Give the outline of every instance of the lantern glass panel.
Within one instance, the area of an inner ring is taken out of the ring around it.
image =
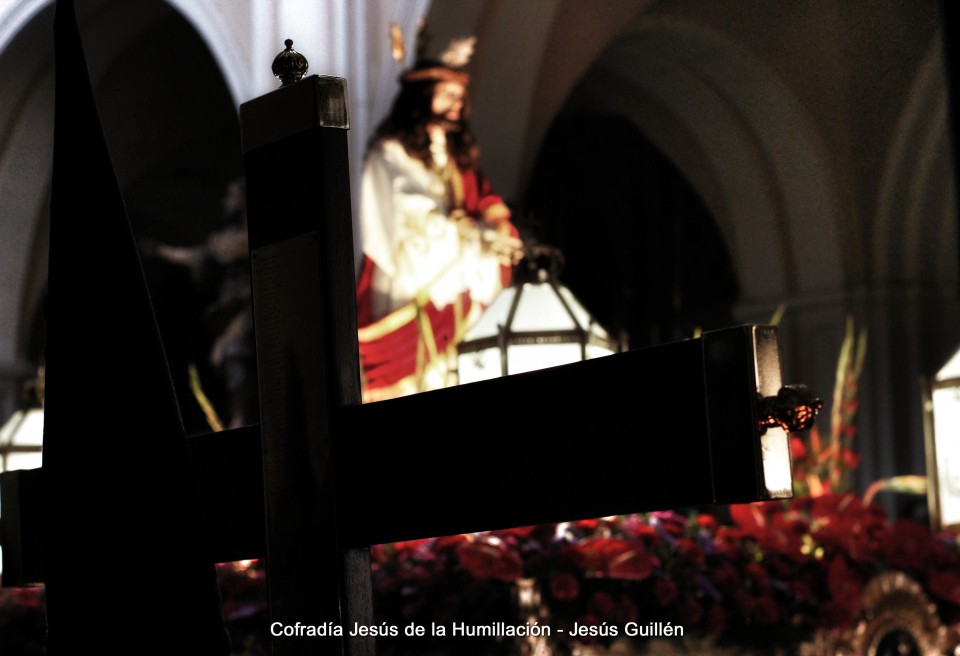
[[[494,337],[500,333],[501,327],[505,325],[515,296],[518,290],[516,287],[510,287],[501,291],[479,318],[476,324],[465,334],[465,341]],[[496,375],[499,375],[499,367]]]
[[[463,384],[500,377],[502,373],[500,348],[493,347],[474,352],[461,354],[458,358],[458,383]]]
[[[935,379],[937,381],[942,381],[954,378],[960,378],[960,351],[957,351],[946,364],[937,372]]]
[[[555,330],[573,330],[579,327],[585,327],[588,320],[588,315],[569,293],[563,296],[568,303],[572,300],[575,305],[571,305],[571,311],[575,312],[573,318],[555,291],[548,283],[525,283],[522,288],[520,301],[511,325],[509,327],[512,332],[533,332]],[[575,324],[574,317],[584,323],[579,325]],[[561,287],[561,293],[566,290]]]
[[[939,489],[939,506],[940,522],[942,526],[960,525],[960,387],[951,386],[934,389],[932,393],[934,434],[936,438],[936,476]]]
[[[534,344],[512,345],[508,346],[507,353],[509,368],[508,374],[523,373],[580,361],[582,357],[580,343],[561,343],[559,344]]]

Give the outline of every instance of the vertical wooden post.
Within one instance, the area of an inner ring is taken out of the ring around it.
[[[343,549],[339,537],[336,496],[334,442],[339,407],[360,405],[354,270],[347,142],[346,86],[342,78],[311,76],[240,106],[247,185],[248,218],[253,278],[253,303],[259,374],[271,622],[286,626],[335,624],[347,630],[353,623],[372,624],[368,548]],[[275,654],[317,653],[319,639],[277,636],[272,646]],[[324,652],[373,653],[373,641],[324,638]]]

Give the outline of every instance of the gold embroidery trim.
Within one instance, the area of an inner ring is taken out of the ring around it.
[[[416,303],[410,302],[387,315],[375,322],[358,330],[358,339],[362,342],[370,342],[381,338],[389,334],[416,319],[417,313]]]

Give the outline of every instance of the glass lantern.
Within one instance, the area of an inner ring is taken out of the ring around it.
[[[960,351],[959,349],[931,380],[926,381],[924,392],[924,418],[927,462],[928,500],[933,528],[938,531],[944,529],[960,532]]]

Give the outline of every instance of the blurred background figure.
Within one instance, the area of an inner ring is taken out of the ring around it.
[[[224,198],[224,228],[210,233],[204,243],[186,246],[172,245],[150,240],[141,240],[140,247],[147,264],[154,266],[161,262],[187,272],[191,280],[166,291],[156,302],[159,307],[157,314],[188,433],[197,431],[198,415],[213,430],[232,428],[257,422],[259,418],[255,352],[252,315],[249,253],[243,180],[239,177],[228,185]],[[192,321],[181,322],[175,318],[186,313],[194,314]],[[180,311],[172,313],[164,308],[178,304]]]

